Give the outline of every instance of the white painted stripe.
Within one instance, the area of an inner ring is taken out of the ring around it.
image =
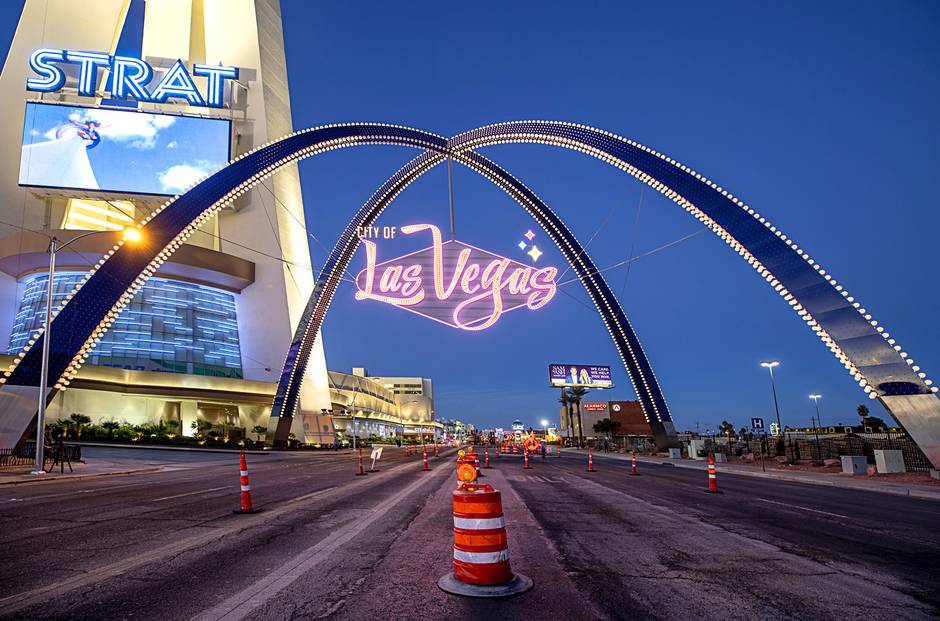
[[[462,518],[454,516],[454,523],[455,527],[470,530],[489,530],[503,528],[505,527],[504,517],[490,518]]]
[[[250,491],[251,489],[250,485],[242,485],[241,487],[241,491],[243,492]]]
[[[777,505],[814,513],[851,520],[851,517],[840,514],[823,511],[797,505],[794,505],[777,501],[761,498],[757,498],[758,501]]]
[[[240,476],[248,477],[248,471],[246,470],[241,470],[240,472]]]
[[[495,552],[466,552],[455,548],[453,556],[455,560],[469,563],[480,564],[487,564],[508,561],[509,557],[508,549]]]
[[[198,494],[207,493],[224,489],[225,489],[229,486],[222,486],[224,487],[211,488],[211,489],[195,491],[171,496],[163,497],[154,500],[153,502],[157,502]]]
[[[282,565],[264,573],[258,580],[214,607],[194,617],[194,621],[237,621],[250,615],[272,598],[337,552],[345,549],[345,545],[388,514],[391,509],[400,505],[411,494],[430,481],[438,483],[450,482],[446,469],[437,469],[428,477],[421,477],[391,497],[368,509],[365,516],[352,520],[349,524],[333,529],[328,537],[288,560]],[[410,465],[404,464],[378,475],[380,479],[399,469],[406,470]],[[336,489],[345,494],[348,484]],[[0,605],[4,605],[4,600],[0,598]],[[6,614],[7,608],[0,608]]]

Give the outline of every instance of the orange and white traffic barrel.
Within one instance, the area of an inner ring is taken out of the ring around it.
[[[499,597],[523,592],[533,585],[529,578],[512,572],[510,568],[508,544],[500,492],[489,485],[463,484],[453,492],[454,545],[453,552],[453,572],[442,577],[438,582],[439,588],[451,593],[479,597]]]

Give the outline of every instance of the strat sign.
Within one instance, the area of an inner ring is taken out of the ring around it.
[[[377,264],[377,243],[361,238],[366,250],[367,267],[356,276],[356,300],[374,300],[393,305],[456,328],[477,331],[491,327],[505,312],[524,307],[533,310],[541,308],[554,297],[557,285],[555,281],[558,271],[555,267],[534,268],[455,240],[443,242],[439,228],[428,223],[400,227],[400,233],[408,235],[426,231],[431,233],[432,247]]]
[[[239,78],[238,67],[198,64],[193,65],[192,75],[207,77],[207,91],[205,96],[198,90],[190,73],[179,59],[166,72],[154,88],[149,91],[149,86],[154,74],[153,68],[143,60],[131,57],[115,56],[103,53],[44,48],[34,51],[29,58],[29,66],[40,78],[27,78],[27,90],[41,92],[52,92],[60,90],[66,84],[66,75],[62,65],[74,67],[78,74],[78,94],[84,96],[96,96],[99,69],[109,70],[110,97],[121,99],[135,99],[143,102],[164,103],[170,98],[182,99],[194,106],[223,107],[224,80]]]

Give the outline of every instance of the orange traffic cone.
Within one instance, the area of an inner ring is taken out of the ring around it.
[[[246,458],[244,450],[240,451],[240,477],[241,499],[241,508],[232,511],[237,514],[256,513],[262,510],[260,508],[254,508],[252,504],[251,493]]]
[[[588,463],[587,472],[596,472],[593,465],[593,456],[592,449],[589,449],[589,458]]]
[[[426,447],[423,452],[423,470],[425,471],[429,471],[430,469],[428,463],[428,461],[427,452]]]
[[[713,453],[709,453],[708,464],[708,487],[705,491],[708,493],[712,493],[716,494],[721,493],[718,489],[717,484],[717,478],[714,457]]]
[[[530,465],[529,464],[529,454],[527,449],[524,449],[524,469],[532,469]]]
[[[364,470],[363,466],[362,455],[362,449],[360,446],[358,449],[358,470],[355,474],[358,476],[363,476],[367,474]]]
[[[488,447],[487,445],[484,449],[484,466],[485,470],[490,468],[488,452]]]
[[[561,447],[560,442],[558,446],[557,444],[557,457],[561,458]]]
[[[500,446],[498,443],[496,446],[496,458],[499,459],[501,451]]]
[[[636,451],[635,448],[632,452],[632,465],[631,476],[638,476],[637,462]]]

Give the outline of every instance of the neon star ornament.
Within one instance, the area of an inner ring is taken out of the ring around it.
[[[531,229],[529,229],[524,235],[527,239],[530,243],[535,236],[535,234]]]
[[[533,263],[537,262],[538,260],[544,253],[540,251],[536,245],[533,245],[530,250],[526,253],[532,258]]]
[[[493,326],[504,313],[524,307],[535,311],[553,299],[557,289],[557,267],[548,267],[537,269],[456,240],[443,241],[440,228],[429,224],[401,226],[401,233],[409,235],[430,231],[432,240],[431,247],[377,264],[378,245],[373,241],[362,239],[361,243],[365,246],[367,267],[356,276],[356,301],[371,300],[386,303],[462,330],[479,331]]]
[[[519,249],[523,251],[525,250],[527,246],[526,242],[522,241],[520,241],[518,245]]]

